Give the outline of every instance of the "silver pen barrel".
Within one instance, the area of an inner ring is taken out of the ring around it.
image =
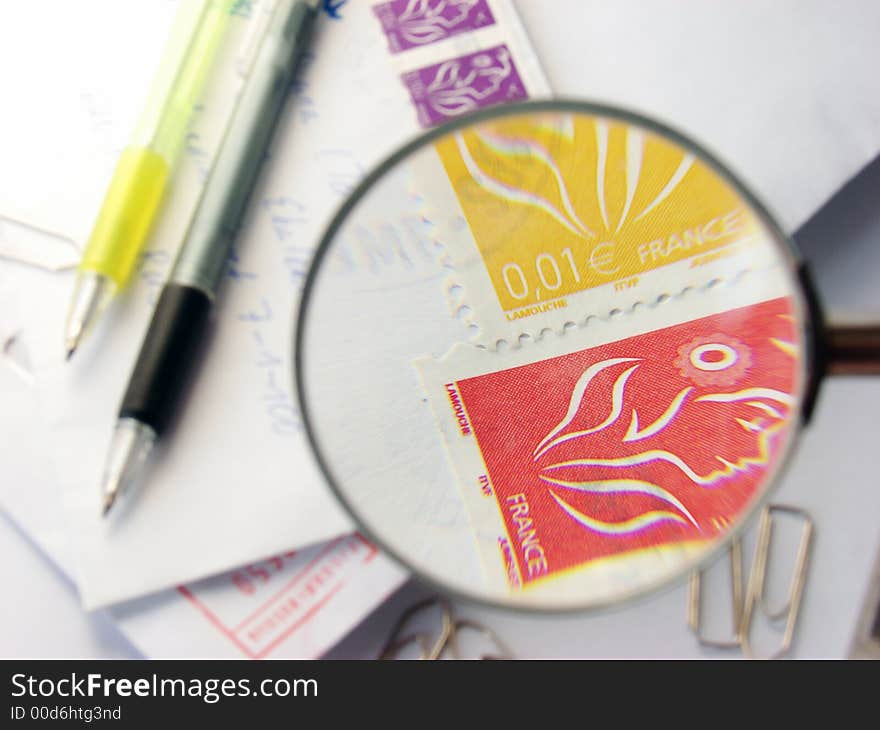
[[[222,275],[230,247],[238,231],[276,123],[290,89],[297,66],[296,59],[307,45],[317,12],[316,3],[299,0],[279,0],[256,59],[246,80],[235,112],[224,135],[217,158],[207,180],[198,208],[169,278],[169,282],[200,289],[212,299]]]

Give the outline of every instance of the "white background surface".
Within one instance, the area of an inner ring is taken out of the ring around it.
[[[739,4],[739,23],[725,25],[723,42],[705,33],[718,9],[716,2],[640,3],[637,15],[632,3],[520,0],[518,6],[552,84],[558,93],[633,105],[633,88],[640,88],[638,108],[685,128],[715,149],[753,182],[759,193],[786,209],[786,223],[799,224],[822,202],[830,181],[813,174],[828,155],[862,160],[880,132],[876,110],[864,108],[865,133],[845,137],[837,147],[804,153],[802,170],[780,169],[772,156],[752,154],[746,161],[737,152],[737,130],[752,124],[776,125],[778,145],[797,145],[804,129],[799,119],[814,120],[808,102],[839,93],[876,102],[876,89],[861,87],[865,74],[837,74],[833,88],[820,67],[828,53],[840,60],[857,59],[869,40],[873,50],[878,36],[876,4],[862,3],[868,17],[855,38],[837,31],[834,4],[788,2],[791,23],[767,27],[756,21],[761,2]],[[827,382],[814,421],[778,497],[812,510],[817,522],[817,540],[795,652],[799,656],[845,656],[878,542],[876,516],[880,513],[874,416],[880,409],[879,380],[839,380]],[[0,656],[135,656],[135,651],[100,614],[83,614],[73,588],[6,519],[0,519]],[[640,604],[595,616],[529,617],[471,608],[458,609],[491,625],[519,656],[704,656],[684,627],[684,588],[678,587]],[[880,217],[875,202],[880,194],[880,165],[875,164],[803,229],[800,239],[814,261],[821,287],[832,309],[862,315],[880,312],[875,283],[880,264]],[[330,654],[337,657],[373,657],[396,616],[424,589],[409,585]],[[741,104],[743,87],[755,73],[771,74],[779,87],[779,104],[757,107]],[[663,59],[683,54],[694,63],[694,77],[663,76]],[[692,116],[686,124],[676,118],[676,106],[687,95],[704,98],[705,114]],[[805,12],[828,15],[806,31],[795,19]],[[710,66],[723,74],[716,84],[705,85],[699,76]],[[778,33],[794,36],[781,57],[774,54]],[[796,188],[812,206],[791,203],[787,198]],[[823,123],[836,124],[833,115],[824,115]]]

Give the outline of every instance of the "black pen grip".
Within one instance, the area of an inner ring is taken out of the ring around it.
[[[133,418],[152,427],[159,437],[165,429],[173,415],[199,347],[211,307],[211,300],[201,289],[170,283],[163,287],[120,409],[119,418]]]

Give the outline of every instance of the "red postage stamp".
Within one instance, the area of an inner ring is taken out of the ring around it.
[[[784,452],[800,392],[799,334],[792,299],[780,297],[530,361],[527,349],[509,354],[514,364],[493,368],[497,353],[455,351],[444,362],[422,363],[422,373],[476,528],[485,530],[490,520],[499,528],[494,555],[483,555],[490,572],[502,572],[509,588],[527,590],[558,577],[595,570],[619,590],[662,577],[641,574],[653,554],[667,553],[653,570],[668,570],[716,542],[751,509]],[[588,327],[578,334],[589,339]]]

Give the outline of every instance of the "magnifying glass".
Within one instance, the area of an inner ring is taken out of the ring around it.
[[[804,266],[790,240],[742,183],[703,148],[661,124],[622,110],[575,102],[545,101],[498,107],[428,133],[400,150],[364,180],[341,209],[323,238],[304,288],[295,341],[297,387],[308,436],[327,481],[365,534],[421,578],[448,594],[490,604],[550,611],[590,608],[615,603],[666,585],[708,559],[746,524],[779,479],[812,406],[821,374],[829,370],[877,373],[880,349],[876,329],[825,334]]]

